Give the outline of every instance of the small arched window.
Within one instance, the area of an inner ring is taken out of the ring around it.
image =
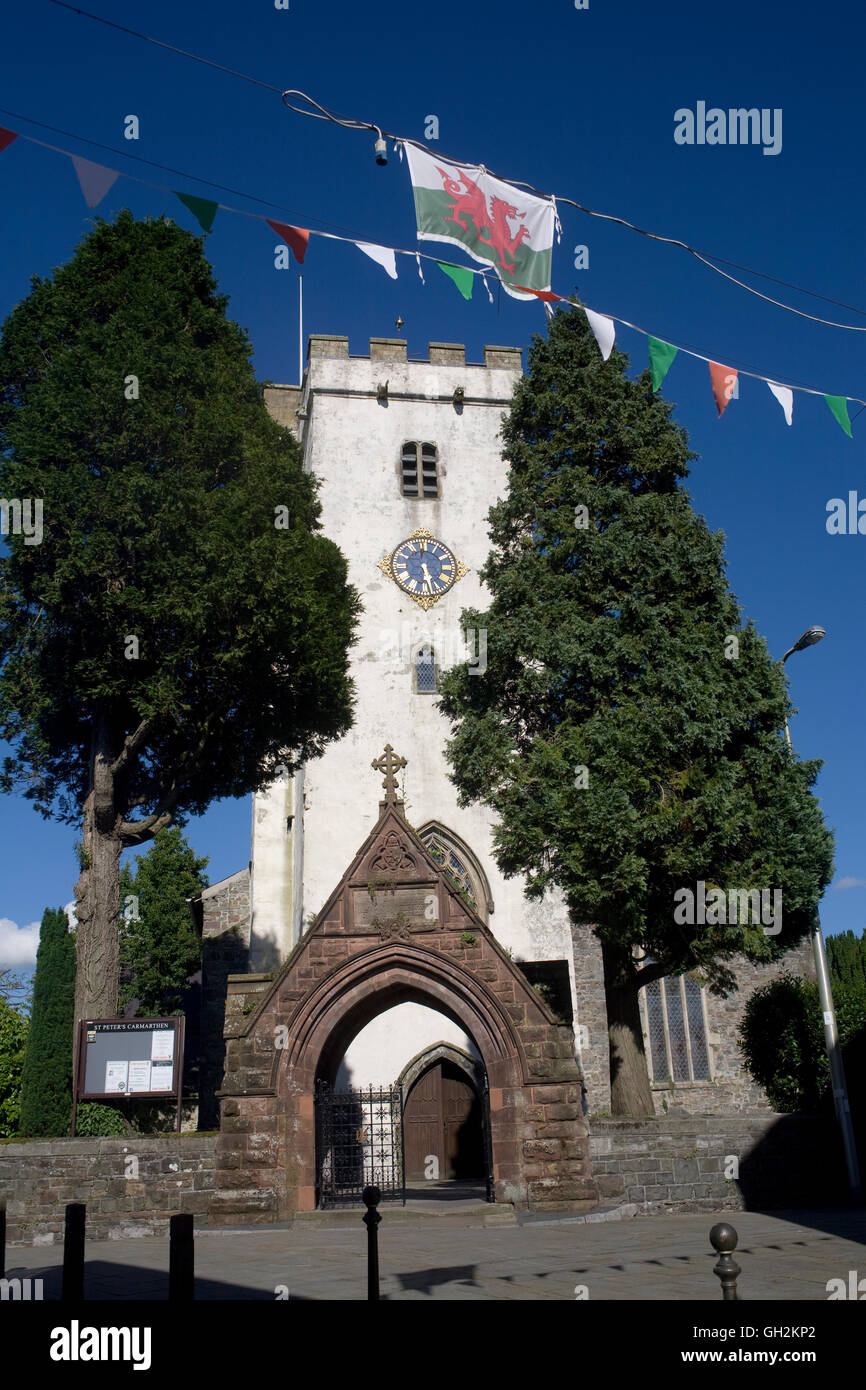
[[[437,688],[435,658],[433,648],[428,644],[420,648],[416,654],[415,663],[416,693],[435,693]]]
[[[439,484],[437,450],[433,443],[406,442],[402,449],[401,468],[402,496],[414,498],[437,498],[439,494]]]

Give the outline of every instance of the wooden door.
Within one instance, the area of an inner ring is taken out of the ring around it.
[[[476,1092],[465,1073],[453,1064],[442,1062],[442,1090],[444,1178],[479,1179],[484,1176],[480,1102]]]
[[[435,1174],[442,1175],[442,1087],[441,1064],[436,1064],[422,1075],[411,1090],[404,1111],[404,1147],[407,1182],[429,1180]],[[435,1158],[435,1164],[430,1163],[431,1158]]]
[[[480,1101],[466,1074],[452,1063],[439,1061],[428,1069],[414,1085],[408,1096],[404,1112],[404,1146],[407,1182],[429,1181],[437,1175],[439,1179],[480,1179],[485,1176]]]

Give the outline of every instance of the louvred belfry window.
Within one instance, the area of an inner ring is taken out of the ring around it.
[[[435,498],[439,496],[438,464],[436,447],[433,443],[407,442],[403,447],[401,462],[402,488],[402,496],[413,497]]]

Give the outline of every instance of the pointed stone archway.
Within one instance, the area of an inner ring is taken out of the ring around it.
[[[525,1209],[588,1208],[598,1200],[590,1172],[588,1133],[580,1110],[581,1081],[571,1028],[558,1022],[466,900],[458,893],[405,818],[390,771],[378,821],[316,919],[275,976],[229,976],[226,1033],[227,1046],[211,1222],[278,1221],[315,1208],[315,1086],[317,1078],[331,1079],[348,1042],[374,1016],[404,1000],[427,1004],[454,1020],[473,1039],[489,1084],[494,1199]]]

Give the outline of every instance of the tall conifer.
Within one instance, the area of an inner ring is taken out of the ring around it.
[[[46,909],[42,919],[33,988],[33,1003],[22,1078],[21,1131],[25,1136],[57,1137],[68,1134],[71,1120],[73,1019],[75,979],[75,943],[64,908]]]
[[[789,704],[783,672],[750,622],[745,624],[725,577],[722,534],[711,532],[680,484],[694,455],[646,371],[634,382],[626,377],[627,357],[615,350],[603,361],[582,309],[555,313],[546,340],[535,337],[527,376],[518,383],[503,435],[509,470],[507,494],[489,512],[493,548],[481,575],[492,595],[487,612],[463,612],[462,626],[487,630],[487,672],[457,666],[444,680],[441,707],[454,722],[448,753],[462,801],[484,801],[499,817],[493,847],[503,873],[526,875],[531,898],[559,887],[577,923],[591,924],[603,950],[614,1114],[652,1114],[638,1003],[639,990],[655,979],[696,969],[713,990],[724,994],[735,983],[730,964],[738,954],[757,962],[776,959],[805,933],[832,869],[832,840],[810,790],[821,764],[796,760],[781,734]],[[674,893],[702,882],[707,888],[783,890],[783,922],[776,936],[753,923],[677,923]]]

